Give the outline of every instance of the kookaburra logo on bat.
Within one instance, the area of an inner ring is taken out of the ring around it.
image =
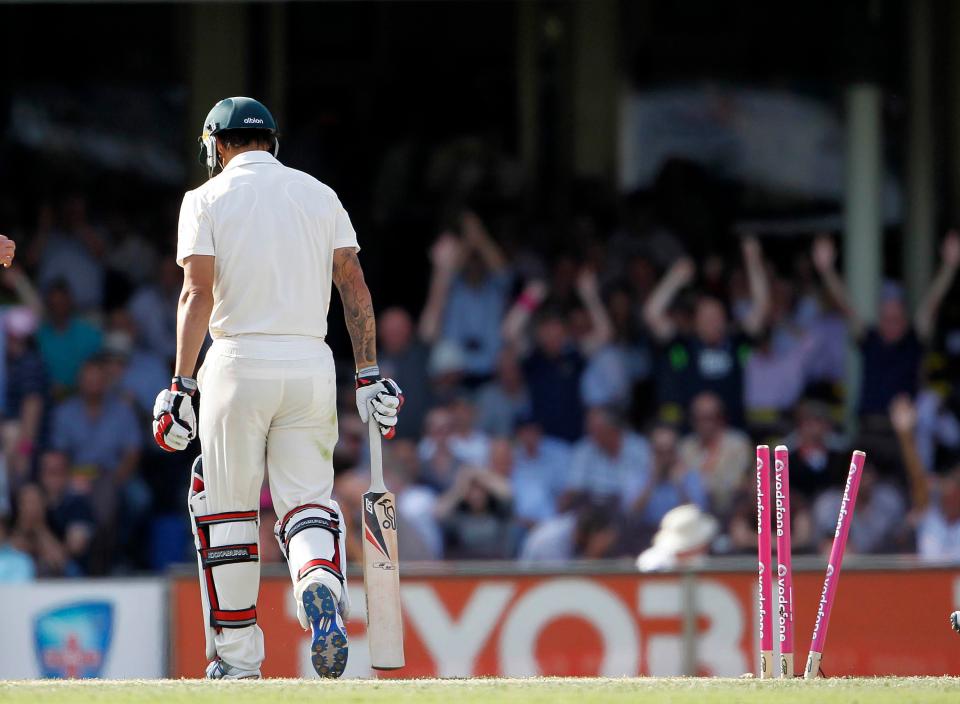
[[[388,498],[385,497],[376,503],[383,508],[383,516],[382,527],[387,530],[396,530],[396,519],[395,510],[392,502]]]

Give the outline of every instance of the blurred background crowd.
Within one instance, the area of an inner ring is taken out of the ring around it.
[[[851,534],[851,549],[864,553],[915,552],[930,559],[960,559],[960,300],[953,289],[960,260],[960,235],[951,231],[943,240],[939,268],[915,311],[909,309],[897,281],[885,281],[875,324],[865,324],[852,307],[832,237],[824,234],[782,242],[755,234],[730,234],[728,249],[696,254],[697,244],[660,222],[602,232],[584,221],[577,248],[538,249],[493,233],[479,212],[464,209],[430,246],[427,300],[418,310],[384,304],[378,314],[380,369],[403,384],[406,399],[397,436],[385,450],[389,485],[397,493],[403,554],[409,560],[517,559],[524,562],[633,556],[648,548],[666,512],[686,504],[699,508],[693,523],[710,522],[712,554],[748,554],[755,549],[754,445],[784,443],[790,448],[795,552],[823,551],[832,537],[851,448],[867,449],[868,459]],[[189,558],[191,543],[182,499],[192,453],[169,455],[156,448],[148,432],[154,394],[169,382],[175,336],[175,309],[182,274],[167,249],[118,228],[116,214],[89,212],[84,196],[73,194],[43,208],[20,230],[18,264],[3,273],[2,462],[0,574],[81,575],[156,569]],[[335,452],[336,494],[348,516],[357,516],[366,486],[366,431],[354,410],[349,357],[341,355],[340,442]],[[262,508],[262,560],[279,559],[271,533],[275,517],[265,490]],[[843,433],[846,407],[856,410],[855,432]],[[849,375],[850,349],[860,352],[857,378]],[[359,535],[351,533],[350,554],[359,555]]]
[[[0,92],[0,231],[17,240],[17,264],[0,276],[0,580],[155,571],[194,559],[185,502],[189,465],[199,449],[168,456],[153,444],[149,431],[153,398],[170,380],[181,272],[172,258],[179,198],[205,175],[190,153],[203,114],[224,95],[249,94],[264,100],[281,122],[281,160],[332,185],[352,216],[377,310],[380,368],[406,392],[397,438],[384,446],[387,483],[397,495],[404,560],[504,559],[529,564],[587,558],[634,558],[654,544],[665,515],[674,550],[648,562],[663,567],[685,551],[743,556],[755,551],[754,445],[785,443],[790,449],[795,553],[822,553],[833,533],[851,449],[868,454],[848,550],[859,553],[907,553],[933,560],[960,560],[960,237],[946,228],[960,217],[960,92],[934,102],[932,86],[960,64],[950,28],[960,27],[960,11],[936,2],[811,3],[790,7],[792,31],[783,34],[782,10],[757,3],[531,0],[527,2],[183,3],[63,6],[51,25],[44,4],[0,4],[0,58],[8,69]],[[356,518],[366,483],[366,435],[354,408],[349,344],[335,300],[328,340],[338,360],[341,387],[336,498]],[[278,561],[269,496],[263,493],[261,561]],[[37,53],[21,27],[45,26],[56,53]],[[354,520],[347,554],[361,553]]]

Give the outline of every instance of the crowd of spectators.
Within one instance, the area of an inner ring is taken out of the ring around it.
[[[691,504],[716,527],[708,552],[725,556],[756,550],[753,445],[783,443],[791,448],[794,550],[822,552],[832,536],[851,448],[869,453],[848,548],[861,553],[916,553],[925,558],[960,560],[960,303],[953,288],[960,261],[960,234],[945,236],[936,276],[912,313],[898,284],[885,282],[877,311],[863,311],[851,301],[830,235],[807,237],[784,262],[779,241],[741,235],[734,250],[689,256],[683,238],[664,229],[591,234],[575,249],[547,250],[493,235],[477,213],[467,210],[429,248],[430,277],[425,305],[415,312],[378,299],[379,368],[402,385],[406,397],[396,439],[384,445],[388,485],[397,493],[402,555],[406,560],[503,559],[523,562],[635,556],[649,547],[665,514]],[[32,230],[22,231],[17,264],[1,274],[0,397],[0,580],[144,571],[193,558],[183,498],[193,453],[164,454],[148,438],[154,394],[169,382],[181,275],[171,255],[89,216],[82,196],[42,209]],[[366,432],[354,410],[349,359],[343,359],[335,492],[348,517],[358,515],[366,480]],[[265,489],[261,509],[262,561],[280,560],[270,532],[275,518]],[[349,534],[348,555],[360,555],[359,534]],[[844,407],[856,407],[855,426],[845,423]]]

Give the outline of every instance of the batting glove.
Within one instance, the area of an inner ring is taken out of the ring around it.
[[[185,449],[196,436],[196,418],[191,398],[197,390],[197,382],[190,377],[173,377],[171,388],[161,391],[156,398],[153,413],[153,434],[157,445],[165,451],[172,452]]]
[[[403,394],[398,385],[392,379],[381,377],[377,365],[358,371],[356,378],[356,400],[359,413],[363,422],[367,423],[372,412],[374,420],[378,423],[381,433],[388,440],[395,436],[398,412],[403,403]]]
[[[956,632],[960,633],[960,611],[954,611],[950,616],[950,620],[951,626]]]

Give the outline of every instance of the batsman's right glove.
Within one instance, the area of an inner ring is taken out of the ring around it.
[[[403,395],[399,386],[391,379],[380,376],[379,367],[373,366],[358,371],[356,378],[356,402],[360,416],[364,423],[368,422],[371,412],[380,429],[381,433],[387,440],[395,436],[398,413],[403,403]]]
[[[174,377],[170,389],[165,389],[158,394],[153,411],[153,434],[157,445],[166,451],[171,452],[185,449],[196,436],[197,422],[191,398],[197,390],[197,382],[193,379],[185,377]]]
[[[952,627],[954,631],[960,633],[960,611],[954,611],[950,616],[950,622]]]

